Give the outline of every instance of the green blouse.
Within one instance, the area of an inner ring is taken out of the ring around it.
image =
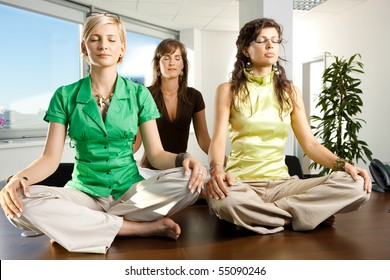
[[[66,185],[95,196],[107,197],[112,194],[116,200],[123,194],[135,183],[140,181],[144,178],[139,174],[132,147],[139,125],[147,121],[160,117],[159,112],[151,95],[146,87],[125,79],[118,75],[115,90],[105,120],[103,120],[91,91],[91,80],[89,76],[69,85],[60,87],[52,98],[44,120],[48,122],[55,122],[68,126],[68,134],[71,140],[71,145],[76,149],[75,164],[71,180]]]

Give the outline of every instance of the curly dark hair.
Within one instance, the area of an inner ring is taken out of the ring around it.
[[[231,74],[232,105],[238,112],[239,110],[234,101],[238,98],[238,93],[243,90],[243,95],[241,96],[244,100],[249,101],[249,92],[246,83],[247,79],[244,73],[245,65],[251,60],[244,54],[252,42],[256,40],[258,36],[264,28],[275,28],[280,38],[282,38],[282,27],[275,20],[268,18],[259,18],[251,21],[245,24],[241,29],[236,42],[237,49],[236,60],[234,64],[234,69]],[[294,88],[292,82],[287,79],[285,70],[279,62],[280,60],[285,62],[285,59],[279,57],[277,64],[279,70],[279,74],[274,76],[274,88],[278,102],[280,106],[279,114],[282,118],[282,114],[285,108],[291,107],[295,99],[293,95],[294,93]],[[285,96],[287,92],[288,97]]]

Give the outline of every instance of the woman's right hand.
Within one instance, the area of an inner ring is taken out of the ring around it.
[[[30,184],[42,181],[53,173],[57,168],[61,160],[62,153],[66,137],[67,127],[61,123],[51,122],[49,124],[45,147],[42,155],[31,164],[30,164],[28,168],[22,170],[11,177],[4,188],[0,192],[0,203],[3,210],[8,217],[20,216],[23,211],[23,207],[19,195],[21,192],[24,196],[29,197]],[[22,192],[18,191],[22,188]]]
[[[29,197],[29,189],[30,187],[27,178],[12,177],[5,187],[0,191],[0,203],[2,208],[6,215],[12,218],[15,216],[21,217],[20,216],[23,211],[23,207],[18,194],[18,189],[22,188],[25,195]]]
[[[206,185],[206,191],[207,191],[206,195],[207,195],[211,198],[218,199],[216,200],[223,199],[227,196],[228,196],[228,187],[232,186],[234,181],[234,178],[228,173],[222,170],[218,170],[220,171],[211,172],[210,175],[211,176],[209,180]]]

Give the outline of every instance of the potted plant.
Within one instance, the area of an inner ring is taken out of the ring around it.
[[[361,83],[360,79],[352,76],[355,74],[363,74],[363,64],[360,60],[362,55],[356,53],[348,59],[332,55],[327,51],[326,56],[333,58],[333,63],[326,68],[322,76],[323,87],[321,92],[318,96],[316,107],[320,109],[322,116],[316,115],[311,116],[315,137],[321,139],[323,145],[339,157],[357,162],[361,159],[365,164],[367,159],[372,161],[372,153],[365,141],[359,139],[358,134],[362,126],[365,121],[357,116],[362,110],[363,103],[361,97],[362,91],[359,87]],[[331,170],[324,167],[318,175],[328,174]],[[312,169],[319,167],[319,164],[312,162],[308,168]]]

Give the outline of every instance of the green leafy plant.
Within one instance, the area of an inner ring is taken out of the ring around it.
[[[327,52],[326,56],[333,58],[333,63],[325,69],[322,78],[323,84],[323,88],[318,97],[316,108],[320,108],[320,116],[315,115],[311,116],[315,136],[322,140],[322,144],[339,157],[351,160],[358,163],[361,159],[365,164],[367,159],[372,161],[372,153],[369,148],[367,143],[358,138],[358,133],[362,127],[362,123],[367,123],[362,119],[356,116],[361,113],[363,102],[360,96],[363,91],[359,88],[361,80],[352,76],[354,74],[364,74],[363,65],[360,54],[355,54],[348,59],[340,58]],[[331,170],[324,166],[319,175],[328,174]],[[319,167],[319,164],[312,162],[308,168],[312,169]]]

